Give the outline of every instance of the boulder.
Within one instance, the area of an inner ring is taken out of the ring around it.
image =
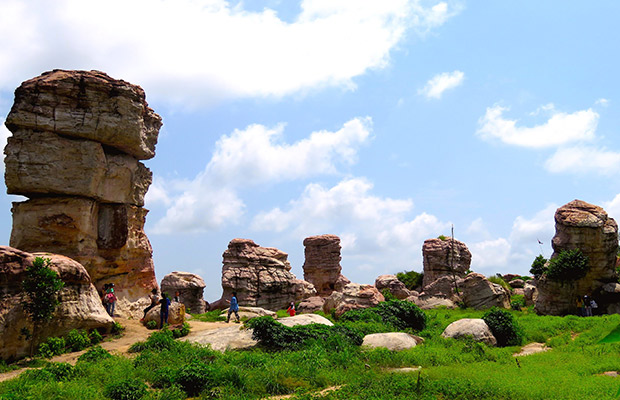
[[[230,299],[233,291],[237,291],[237,297],[240,305],[247,306],[260,307],[270,310],[286,309],[291,301],[295,301],[297,295],[300,291],[298,281],[290,271],[291,266],[288,260],[288,254],[275,248],[260,246],[249,239],[233,239],[229,244],[227,249],[223,254],[222,281],[223,294],[221,300],[215,303],[212,307],[228,308],[225,301]]]
[[[305,299],[316,296],[317,292],[313,284],[304,280],[294,279],[293,283],[295,286],[295,302],[306,300]]]
[[[423,267],[424,269],[423,288],[443,276],[453,276],[463,278],[470,267],[471,261],[471,254],[467,247],[463,242],[450,238],[441,239],[441,238],[425,240],[422,250],[423,254]]]
[[[373,348],[381,347],[393,351],[399,351],[412,348],[416,346],[417,342],[414,336],[404,332],[390,332],[386,333],[380,333],[365,335],[363,341],[362,346]]]
[[[0,358],[5,360],[21,358],[29,354],[30,341],[26,341],[20,333],[23,328],[29,329],[32,333],[32,324],[22,309],[23,294],[21,288],[21,284],[25,277],[26,268],[32,264],[33,260],[37,257],[49,258],[52,263],[51,268],[56,271],[65,284],[58,296],[60,303],[55,310],[53,320],[39,328],[35,344],[35,348],[49,336],[63,336],[73,329],[82,329],[86,330],[97,329],[108,331],[115,322],[106,312],[96,289],[92,284],[86,269],[76,261],[61,255],[46,253],[29,253],[6,246],[0,246]]]
[[[411,301],[415,304],[421,309],[426,310],[435,308],[444,307],[450,309],[455,309],[459,307],[451,300],[444,296],[440,295],[427,295],[423,294],[419,296],[413,296],[406,299],[409,301]]]
[[[555,258],[564,250],[580,249],[583,254],[588,257],[589,269],[585,277],[578,280],[565,282],[551,280],[544,273],[537,281],[538,295],[535,308],[539,314],[550,315],[563,315],[577,312],[575,298],[598,293],[605,284],[616,281],[617,277],[615,269],[618,249],[618,228],[616,222],[600,207],[577,199],[557,209],[555,216],[556,233],[552,240],[552,245],[554,252],[551,258]],[[600,308],[606,308],[606,304],[599,304]]]
[[[448,275],[444,275],[424,287],[424,290],[422,294],[429,296],[435,296],[447,298],[454,302],[461,301],[463,280],[462,278],[458,278]],[[459,288],[459,292],[457,295],[456,289]]]
[[[188,313],[199,314],[205,313],[208,309],[206,303],[203,298],[203,292],[206,285],[203,279],[198,275],[187,272],[175,271],[163,277],[161,284],[161,292],[167,292],[170,298],[174,297],[176,292],[179,291],[180,302],[184,304]]]
[[[297,308],[297,312],[302,313],[313,313],[317,311],[322,311],[324,303],[325,303],[325,299],[319,296],[314,296],[303,300],[298,304]]]
[[[244,321],[252,319],[258,317],[266,316],[270,316],[276,319],[276,314],[275,312],[258,307],[248,307],[242,306],[244,307],[239,307],[238,315],[239,313],[239,318],[244,320]],[[221,314],[222,317],[227,317],[228,313],[228,309],[224,309]],[[234,312],[231,316],[231,320],[235,320]]]
[[[510,281],[509,280],[508,283],[512,288],[523,288],[525,284],[525,282],[521,279],[514,279]]]
[[[306,238],[303,242],[305,249],[305,261],[303,267],[304,275],[304,279],[313,284],[319,296],[323,297],[327,297],[334,291],[341,291],[344,286],[350,282],[347,278],[341,275],[341,253],[340,238],[335,235],[320,235]]]
[[[169,325],[177,325],[185,323],[185,307],[183,303],[172,302],[169,307],[169,311],[168,322]],[[142,322],[145,326],[149,321],[153,321],[157,322],[159,328],[161,328],[159,325],[161,321],[161,307],[162,306],[158,305],[153,308],[147,312],[146,316]]]
[[[324,325],[333,326],[332,322],[326,318],[317,314],[299,314],[297,315],[278,319],[278,323],[279,322],[286,326],[290,327],[298,325],[320,324]]]
[[[210,346],[214,350],[222,352],[227,350],[244,349],[250,349],[258,344],[257,340],[252,339],[252,329],[245,329],[238,325],[234,325],[223,328],[204,331],[194,334],[190,333],[184,340],[193,343]]]
[[[384,296],[373,285],[350,283],[343,288],[342,292],[338,292],[334,291],[325,301],[323,308],[324,313],[330,313],[332,309],[335,309],[335,315],[338,317],[345,313],[345,312],[353,309],[366,308],[377,306],[380,302],[385,301]]]
[[[375,286],[381,293],[384,290],[388,290],[392,295],[398,299],[405,299],[411,295],[411,291],[407,289],[404,283],[399,280],[395,275],[380,275],[375,281]]]
[[[477,309],[484,309],[493,307],[510,308],[510,294],[501,286],[491,282],[483,275],[478,273],[469,273],[462,283],[463,301],[466,307]]]
[[[495,346],[497,342],[490,329],[484,320],[480,319],[460,319],[448,325],[441,336],[445,338],[454,338],[456,339],[464,337],[471,337],[473,340],[485,343],[490,346]]]
[[[536,302],[538,296],[538,292],[535,283],[535,281],[526,281],[523,289],[524,293],[525,305],[527,306],[534,305]]]

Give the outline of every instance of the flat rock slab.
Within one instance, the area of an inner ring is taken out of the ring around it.
[[[420,371],[423,368],[420,366],[416,366],[418,367],[412,367],[394,368],[390,368],[386,369],[387,372],[396,373],[408,373]]]
[[[233,326],[212,330],[206,331],[187,339],[188,342],[201,344],[204,345],[210,345],[213,350],[222,352],[226,350],[241,349],[248,349],[256,346],[258,342],[252,338],[252,329],[244,329],[239,325],[233,325]]]
[[[521,351],[512,355],[516,357],[523,356],[543,352],[550,350],[551,349],[544,344],[545,343],[529,343],[521,349]]]
[[[379,333],[366,335],[363,340],[362,346],[373,348],[383,347],[393,351],[399,351],[415,347],[417,344],[416,338],[411,335],[403,332],[390,332],[386,333]]]
[[[291,327],[297,325],[308,325],[314,323],[326,325],[333,326],[333,323],[328,319],[317,314],[303,314],[299,315],[296,315],[292,317],[281,318],[276,320],[286,326]]]

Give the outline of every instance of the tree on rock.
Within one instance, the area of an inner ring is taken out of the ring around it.
[[[60,302],[57,295],[64,286],[63,282],[55,271],[50,268],[51,264],[51,260],[47,258],[36,257],[31,266],[26,268],[26,276],[22,283],[22,289],[25,295],[22,304],[24,311],[33,323],[33,329],[30,350],[31,356],[33,353],[33,346],[36,340],[37,330],[42,324],[51,320],[55,309]]]

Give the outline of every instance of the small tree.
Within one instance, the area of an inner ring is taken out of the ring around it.
[[[537,279],[541,276],[547,272],[547,267],[546,265],[547,261],[542,254],[538,256],[537,256],[533,262],[531,266],[530,273]]]
[[[33,324],[33,329],[30,348],[30,354],[32,357],[34,343],[36,342],[38,328],[44,323],[51,320],[55,309],[59,302],[57,295],[63,287],[64,284],[56,272],[50,268],[51,264],[51,260],[40,257],[36,257],[31,266],[26,268],[26,276],[22,283],[22,289],[25,295],[22,304],[24,311]]]

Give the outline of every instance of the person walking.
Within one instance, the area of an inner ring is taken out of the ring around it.
[[[164,324],[168,324],[169,307],[171,303],[170,299],[168,297],[167,293],[164,292],[160,301],[161,306],[160,313],[160,329],[164,328]]]
[[[143,318],[139,322],[143,322],[146,317],[146,314],[160,302],[160,299],[157,293],[157,288],[153,288],[150,295],[149,296],[151,303],[148,307],[143,310],[144,312]]]
[[[232,296],[230,301],[226,300],[230,305],[227,318],[226,323],[229,323],[230,319],[232,313],[234,313],[236,317],[236,322],[240,322],[240,320],[238,312],[239,308],[236,291],[232,291]]]

